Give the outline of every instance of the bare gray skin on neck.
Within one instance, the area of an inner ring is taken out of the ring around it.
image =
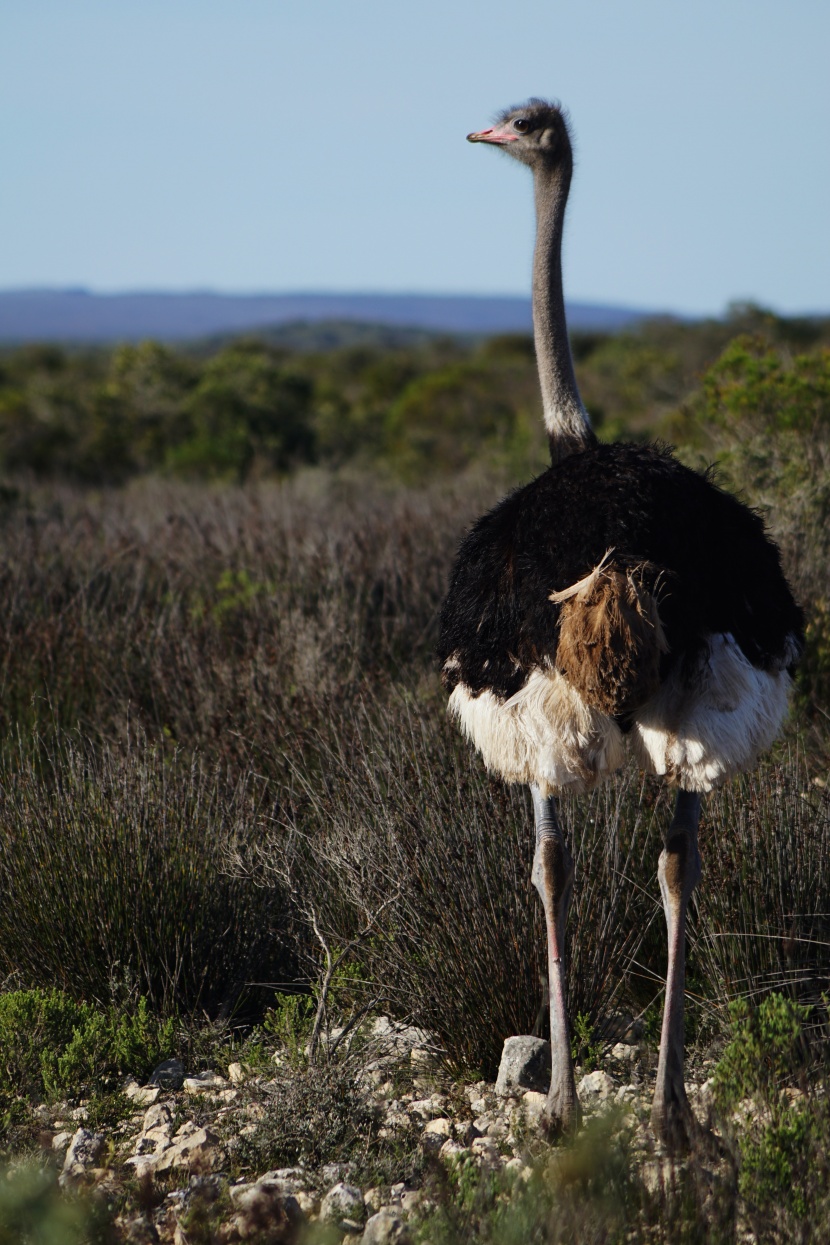
[[[578,391],[567,330],[562,279],[561,249],[565,211],[571,175],[570,167],[562,164],[552,169],[540,163],[534,170],[537,229],[533,268],[533,315],[535,346],[543,403],[543,415],[551,446],[551,458],[553,463],[594,444],[596,440]]]

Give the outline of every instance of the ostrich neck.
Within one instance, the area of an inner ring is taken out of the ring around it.
[[[543,415],[551,446],[551,458],[554,463],[596,442],[577,387],[567,330],[562,281],[561,252],[564,218],[570,180],[570,169],[560,168],[553,171],[539,169],[535,176],[537,230],[533,270],[533,312],[535,347],[543,402]]]

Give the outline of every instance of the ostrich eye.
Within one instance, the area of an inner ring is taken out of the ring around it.
[[[513,121],[513,128],[520,133],[524,133],[528,132],[530,128],[530,124],[528,120],[524,118],[519,118]]]

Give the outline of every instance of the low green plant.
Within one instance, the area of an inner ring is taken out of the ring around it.
[[[44,1167],[31,1163],[0,1172],[0,1245],[113,1245],[116,1239],[111,1216],[104,1202],[62,1193],[57,1183],[57,1172],[51,1167]]]
[[[130,1073],[143,1080],[160,1060],[171,1056],[176,1051],[176,1027],[173,1019],[161,1020],[151,1014],[143,996],[131,1009],[112,1005],[103,1009],[75,1000],[58,990],[31,989],[0,993],[0,1093],[8,1100],[21,1097],[39,1099],[112,1088],[113,1077]]]
[[[590,1016],[583,1012],[579,1012],[574,1018],[572,1025],[571,1048],[574,1061],[581,1064],[586,1072],[597,1068],[601,1061],[603,1045],[601,1038]]]
[[[830,1226],[830,1184],[830,1113],[826,1099],[826,1078],[812,1057],[806,1029],[812,1010],[776,993],[770,995],[753,1008],[743,999],[731,1005],[732,1036],[714,1073],[715,1099],[721,1110],[729,1112],[741,1104],[734,1131],[740,1158],[738,1187],[754,1223],[775,1223],[780,1239],[798,1239],[795,1225],[808,1220]]]

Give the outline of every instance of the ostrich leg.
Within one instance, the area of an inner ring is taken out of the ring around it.
[[[669,1145],[688,1145],[697,1127],[685,1092],[683,1072],[684,1046],[685,932],[688,903],[701,874],[698,846],[698,826],[700,810],[700,795],[680,790],[677,797],[674,817],[666,835],[664,848],[659,858],[658,873],[666,919],[668,938],[668,965],[664,1011],[656,1086],[652,1110],[652,1124],[657,1135]]]
[[[579,1125],[579,1106],[576,1093],[567,1014],[564,951],[565,927],[572,893],[573,863],[558,819],[555,800],[551,797],[543,797],[536,785],[531,785],[535,818],[536,847],[532,871],[532,881],[543,903],[546,922],[549,969],[549,987],[552,1075],[544,1116],[545,1126],[551,1132],[572,1131]]]

